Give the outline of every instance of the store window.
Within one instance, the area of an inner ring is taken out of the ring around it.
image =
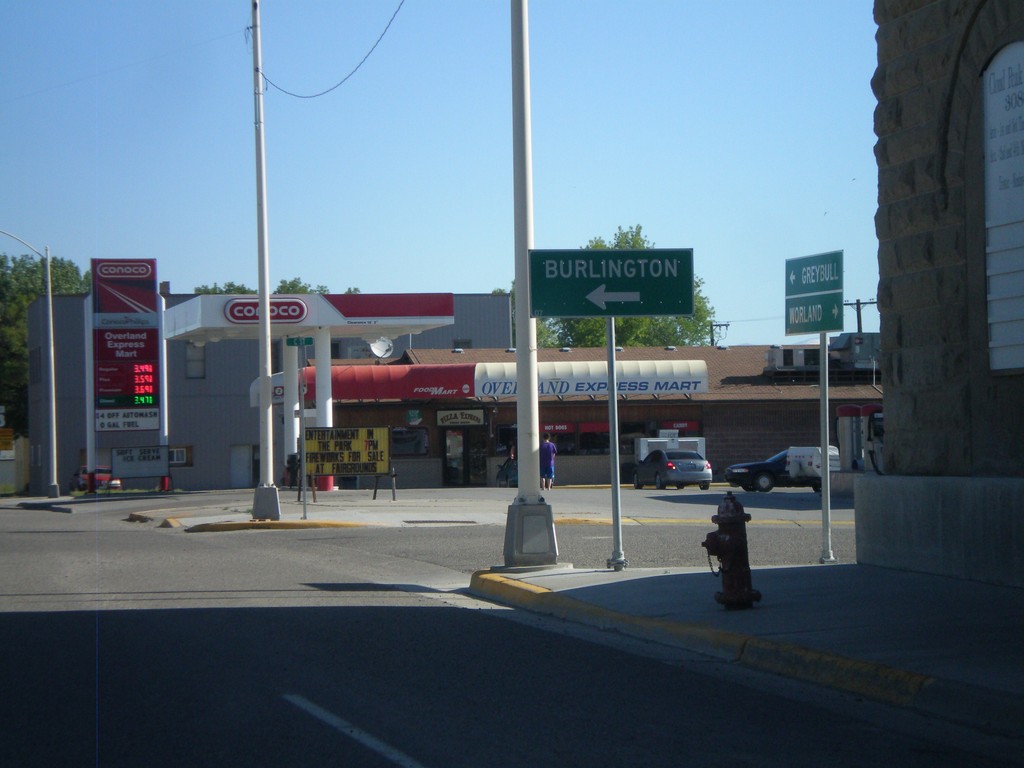
[[[190,343],[186,345],[186,358],[185,375],[187,379],[204,379],[206,376],[206,357],[205,353],[206,349],[205,345],[201,346]]]
[[[393,456],[423,456],[428,454],[429,446],[428,429],[420,427],[412,428],[392,428],[391,433],[391,452]]]
[[[508,456],[512,450],[516,446],[517,436],[517,425],[498,425],[496,431],[496,438],[495,451],[498,456]]]
[[[169,466],[192,466],[192,446],[180,446],[178,447],[170,447],[168,451]]]
[[[556,446],[559,455],[572,455],[577,453],[577,434],[575,424],[569,423],[549,423],[541,424],[541,436],[546,433],[551,435],[551,440]]]
[[[694,437],[701,436],[701,422],[698,420],[669,420],[660,422],[659,427],[660,430],[673,430],[677,432],[679,437]]]
[[[635,439],[647,436],[647,422],[621,422],[619,429],[619,454],[623,456],[628,455],[634,455],[635,451]]]
[[[579,447],[578,452],[582,455],[589,455],[608,454],[610,445],[609,428],[607,422],[583,422],[578,425]]]
[[[608,454],[610,450],[610,431],[607,423],[593,422],[586,422],[578,424],[579,436],[579,453],[585,455]],[[619,427],[619,455],[634,455],[635,438],[647,436],[648,422],[620,422]]]

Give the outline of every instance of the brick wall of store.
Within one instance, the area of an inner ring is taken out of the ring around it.
[[[707,454],[717,476],[730,464],[764,459],[792,445],[817,445],[819,441],[819,403],[809,402],[763,403],[717,403],[704,409],[704,435],[707,441]]]

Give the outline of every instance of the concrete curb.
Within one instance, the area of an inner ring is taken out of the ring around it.
[[[681,646],[693,651],[718,658],[733,661],[740,659],[747,636],[699,625],[688,625],[656,618],[632,616],[589,604],[536,585],[489,571],[477,571],[472,576],[469,590],[472,594],[506,604],[569,620],[584,621],[604,629],[615,630],[645,639]]]
[[[230,521],[210,523],[203,523],[187,527],[186,532],[193,533],[216,532],[225,532],[243,530],[283,530],[333,528],[353,528],[370,527],[369,524],[350,522],[302,520],[247,520],[245,521]],[[180,527],[182,523],[175,521],[174,527]]]
[[[798,645],[717,629],[700,624],[689,624],[649,617],[639,617],[596,606],[494,571],[477,571],[472,575],[469,592],[481,598],[567,620],[586,624],[744,665],[749,668],[857,694],[873,700],[895,705],[1012,736],[1024,736],[1024,704],[1019,697],[895,668],[884,664],[855,659]]]

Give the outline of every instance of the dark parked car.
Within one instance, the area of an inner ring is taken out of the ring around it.
[[[747,491],[769,492],[775,487],[810,487],[819,492],[821,488],[821,476],[802,476],[796,479],[790,476],[787,466],[788,449],[781,452],[762,461],[735,464],[727,467],[724,474],[725,479],[731,486],[740,487]]]
[[[97,466],[95,469],[95,489],[119,490],[122,486],[122,481],[118,478],[113,478],[111,467],[107,466]],[[86,491],[88,488],[87,468],[84,464],[73,476],[69,484],[69,491]]]
[[[634,488],[640,489],[647,485],[653,484],[656,488],[661,489],[671,485],[681,489],[688,485],[696,485],[703,490],[709,489],[712,477],[712,469],[710,463],[700,454],[694,451],[656,449],[651,452],[635,466],[633,476]]]

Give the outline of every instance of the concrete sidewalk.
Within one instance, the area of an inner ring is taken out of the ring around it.
[[[486,599],[726,659],[756,669],[835,688],[1017,738],[1024,738],[1024,590],[942,577],[856,565],[827,565],[753,570],[753,585],[764,597],[749,610],[726,610],[713,599],[722,584],[708,569],[669,569],[579,570],[570,567],[543,569],[494,569],[473,574],[469,592]]]

